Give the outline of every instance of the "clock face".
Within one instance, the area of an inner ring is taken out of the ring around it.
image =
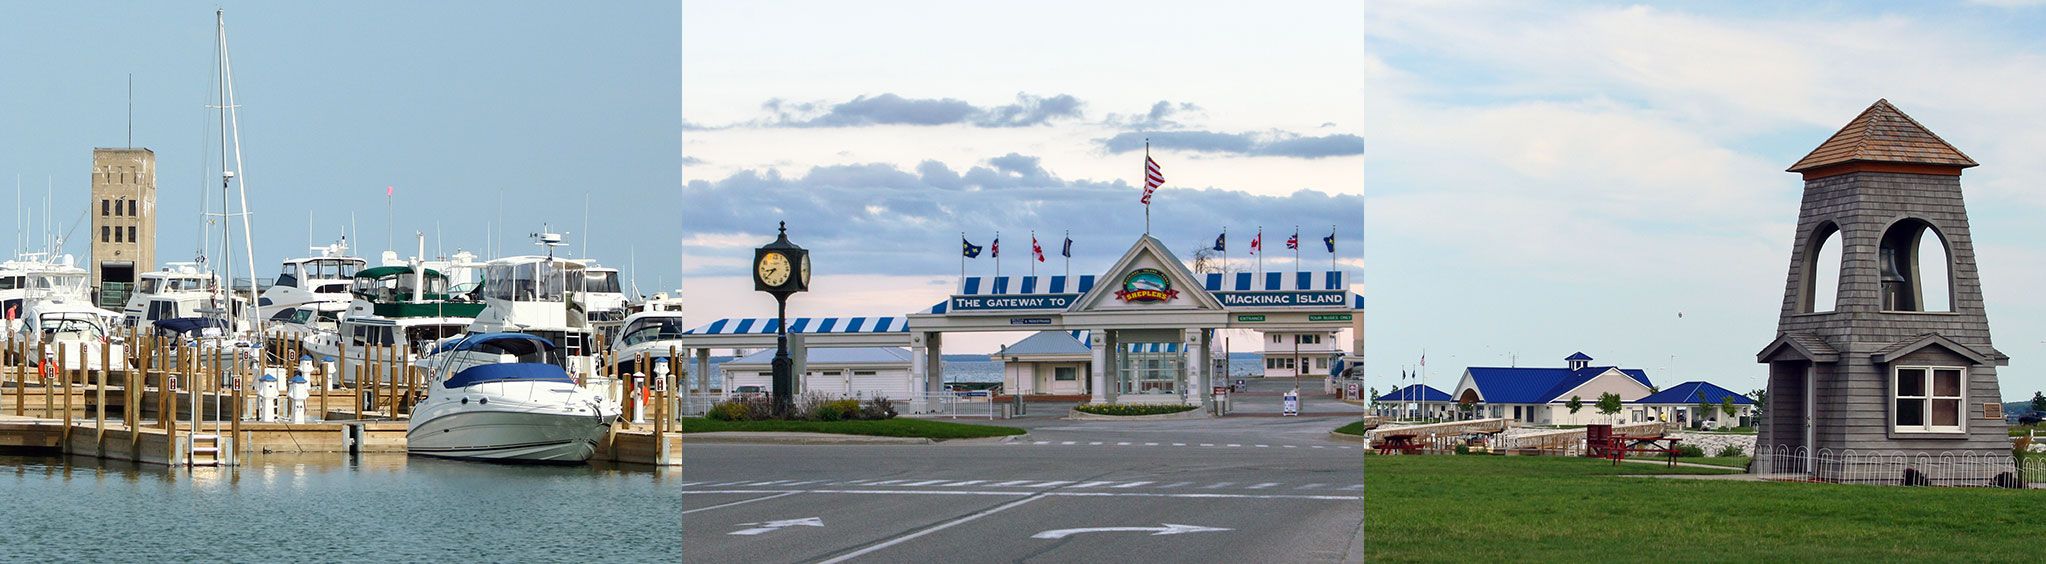
[[[773,252],[768,252],[763,255],[756,266],[757,275],[761,281],[770,286],[781,286],[786,283],[792,274],[790,262],[784,254]]]
[[[806,287],[810,284],[811,272],[811,262],[808,254],[804,254],[801,260],[800,271],[800,280],[802,285]]]

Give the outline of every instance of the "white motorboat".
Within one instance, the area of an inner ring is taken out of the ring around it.
[[[339,361],[338,376],[343,382],[352,382],[356,366],[377,362],[396,362],[410,366],[433,346],[464,333],[485,306],[462,296],[448,295],[447,276],[414,260],[409,265],[372,267],[355,273],[351,293],[355,297],[338,322],[338,330],[313,333],[302,341],[309,352]],[[371,353],[372,347],[385,347],[384,351]],[[379,355],[396,355],[396,360]]]
[[[626,374],[638,372],[643,368],[636,365],[642,354],[649,358],[668,358],[673,366],[685,366],[683,359],[668,357],[686,355],[686,349],[681,346],[680,337],[688,328],[684,323],[683,313],[678,310],[647,310],[628,316],[611,347],[615,354],[617,373]]]
[[[504,462],[574,464],[588,460],[621,412],[618,405],[593,392],[579,388],[563,367],[564,351],[546,338],[520,333],[472,334],[441,345],[431,359],[427,397],[413,408],[406,439],[409,453],[436,457]]]
[[[119,370],[126,370],[123,338],[112,334],[110,328],[120,314],[89,305],[82,298],[35,300],[27,306],[17,329],[9,338],[25,346],[31,356],[39,350],[46,360],[53,361],[63,358],[62,368],[68,370],[87,369],[106,370],[109,365],[102,361],[103,356]]]
[[[313,249],[318,255],[285,260],[273,284],[263,290],[257,300],[260,316],[275,321],[281,321],[302,311],[317,318],[320,313],[334,314],[346,308],[351,299],[350,289],[354,275],[367,264],[364,259],[347,255],[349,248],[345,237],[340,242]]]
[[[155,322],[179,318],[200,317],[218,313],[216,304],[222,299],[218,278],[209,273],[198,271],[195,263],[179,262],[167,264],[162,270],[143,273],[123,311],[126,324],[141,329],[149,329]]]

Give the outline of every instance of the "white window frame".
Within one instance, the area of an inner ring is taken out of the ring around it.
[[[1967,433],[1969,371],[1967,367],[1924,365],[1906,366],[1893,366],[1889,372],[1889,417],[1892,431],[1899,433]],[[1922,425],[1910,427],[1900,425],[1898,421],[1899,413],[1897,406],[1899,401],[1915,400],[1923,403],[1921,414],[1923,421]],[[1923,396],[1903,396],[1898,382],[1901,373],[1908,370],[1923,370]],[[1950,426],[1934,425],[1932,401],[1949,400],[1956,402],[1956,425]],[[1936,396],[1935,379],[1938,371],[1953,371],[1959,373],[1958,396]]]

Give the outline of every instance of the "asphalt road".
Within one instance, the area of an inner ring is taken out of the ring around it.
[[[932,445],[774,445],[704,444],[685,446],[683,483],[683,554],[690,562],[1054,562],[1149,561],[1362,562],[1362,446],[1326,436],[1353,416],[1284,418],[1251,416],[1216,419],[1133,423],[1058,420],[1064,410],[1035,405],[1029,416],[997,423],[1029,428],[1030,435],[1006,441],[949,442]],[[1312,412],[1345,408],[1317,403]],[[1277,402],[1276,396],[1240,399]]]

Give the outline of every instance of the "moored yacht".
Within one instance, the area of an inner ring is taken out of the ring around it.
[[[407,432],[407,452],[428,456],[506,462],[573,464],[588,460],[619,415],[619,407],[596,393],[579,388],[564,368],[565,352],[548,339],[525,333],[485,333],[467,335],[443,345],[428,362],[427,398],[414,406]]]
[[[260,315],[268,319],[280,319],[280,315],[294,315],[303,310],[315,317],[322,313],[332,315],[346,309],[351,299],[350,290],[354,275],[367,264],[364,259],[348,255],[348,244],[345,238],[339,242],[314,249],[318,255],[285,260],[273,284],[263,290],[257,300]]]

